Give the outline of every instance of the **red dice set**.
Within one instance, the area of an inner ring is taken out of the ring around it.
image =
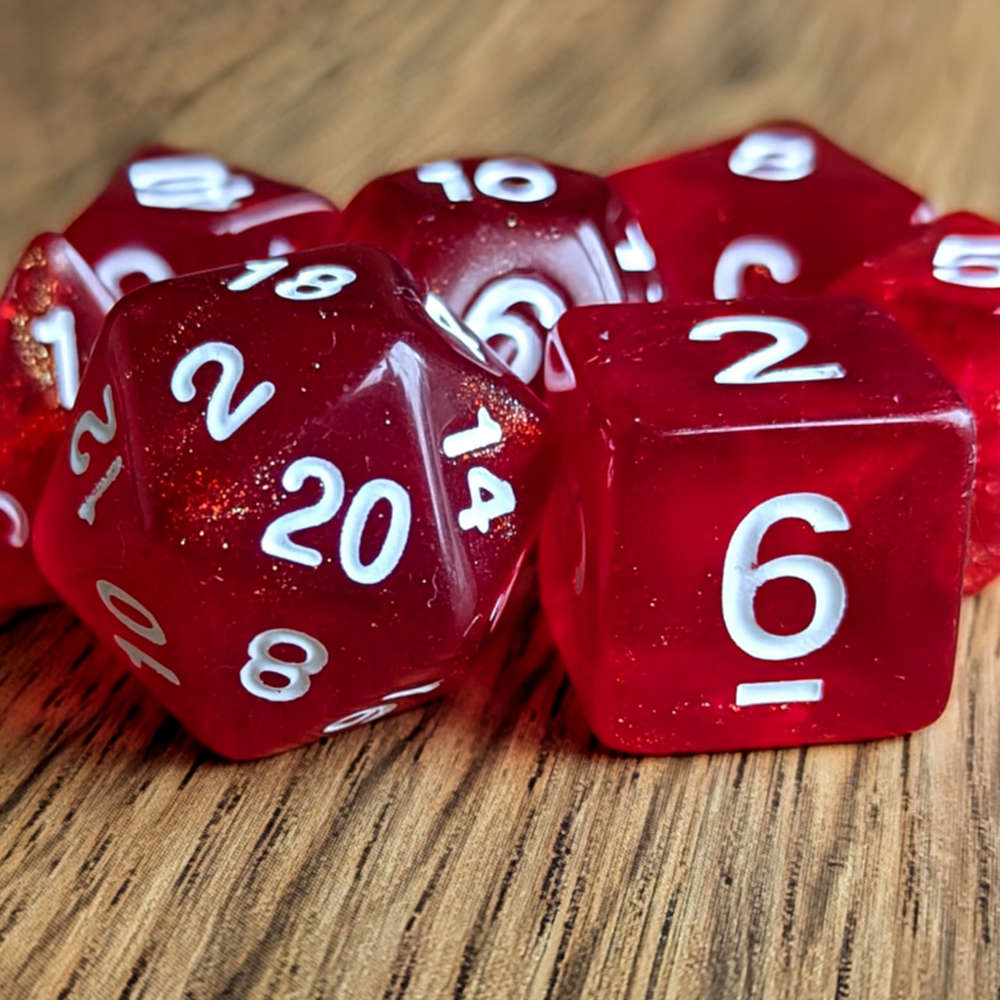
[[[327,244],[335,240],[340,216],[326,198],[226,165],[217,158],[158,147],[141,150],[113,179],[106,191],[62,235],[42,234],[24,252],[0,302],[0,528],[10,525],[0,539],[0,614],[52,595],[33,563],[28,546],[38,499],[58,441],[65,431],[83,371],[108,309],[123,293],[146,283],[245,259]]]
[[[606,746],[634,753],[684,753],[870,739],[907,733],[932,722],[948,702],[961,598],[1000,574],[1000,408],[992,381],[1000,366],[991,338],[1000,308],[1000,225],[966,213],[936,219],[924,199],[798,123],[776,122],[716,144],[603,177],[521,156],[435,160],[369,182],[339,215],[327,200],[202,155],[152,147],[136,155],[62,236],[39,236],[18,264],[0,307],[0,614],[60,595],[173,714],[213,751],[238,760],[269,754],[412,707],[453,689],[474,669],[537,535],[541,605],[591,727]]]

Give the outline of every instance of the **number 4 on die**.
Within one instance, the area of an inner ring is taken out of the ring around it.
[[[614,748],[649,753],[694,752],[867,739],[901,734],[931,723],[944,708],[951,684],[973,461],[972,417],[956,393],[887,315],[856,299],[803,299],[683,306],[600,306],[571,312],[560,321],[546,348],[546,380],[563,444],[563,463],[543,528],[540,567],[543,604],[587,716],[598,737]]]

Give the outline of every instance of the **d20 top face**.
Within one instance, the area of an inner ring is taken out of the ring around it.
[[[858,300],[801,299],[675,307],[609,306],[573,311],[550,338],[546,376],[564,456],[543,526],[540,571],[544,606],[595,733],[611,747],[640,752],[689,752],[875,738],[905,732],[933,721],[946,702],[951,680],[973,457],[972,419],[955,392],[889,318]]]
[[[344,239],[377,244],[397,257],[479,335],[525,382],[533,382],[540,370],[544,335],[568,306],[604,302],[656,300],[662,295],[654,257],[640,227],[601,177],[524,158],[440,160],[371,181],[344,209],[343,220]]]
[[[29,543],[34,512],[58,442],[67,425],[68,412],[75,400],[83,365],[112,300],[94,274],[63,237],[45,233],[35,239],[22,256],[0,300],[0,618],[19,607],[51,599],[52,594],[34,564]]]
[[[113,176],[107,189],[68,227],[66,235],[116,297],[144,283],[253,258],[265,258],[336,242],[339,238],[339,214],[329,201],[317,194],[228,165],[213,156],[156,146],[141,150]]]
[[[833,290],[865,297],[890,312],[961,393],[976,419],[977,463],[971,534],[965,573],[965,591],[975,593],[1000,573],[1000,315],[1000,224],[969,213],[957,213],[940,218],[923,229],[918,236],[883,255],[866,262],[839,280]]]
[[[915,225],[933,214],[920,196],[834,145],[814,130],[797,123],[773,123],[722,142],[621,171],[608,180],[637,215],[656,254],[667,298],[675,301],[740,298],[757,294],[808,294],[823,290],[832,280],[862,260],[912,235]]]
[[[403,268],[377,249],[339,246],[159,283],[128,296],[112,313],[83,383],[72,433],[57,460],[41,508],[35,547],[40,563],[55,586],[102,639],[121,648],[154,694],[210,747],[232,758],[271,753],[441,693],[470,662],[498,617],[544,502],[550,455],[542,403],[433,301],[433,322]]]

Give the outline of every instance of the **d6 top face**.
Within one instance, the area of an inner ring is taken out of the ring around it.
[[[550,339],[545,373],[563,449],[563,461],[542,530],[540,570],[543,604],[594,731],[608,746],[636,752],[690,752],[863,739],[903,733],[933,721],[946,703],[952,672],[973,455],[972,419],[955,392],[889,318],[857,300],[805,299],[675,307],[597,307],[568,313]]]
[[[853,157],[810,128],[796,123],[773,123],[722,142],[621,171],[608,180],[637,215],[657,256],[667,298],[675,301],[740,298],[756,294],[807,294],[821,291],[836,277],[862,260],[912,235],[914,225],[932,215],[920,196]]]
[[[977,463],[971,533],[965,573],[965,591],[977,592],[1000,572],[1000,315],[1000,224],[966,212],[943,217],[924,228],[916,237],[881,256],[868,261],[842,278],[833,290],[863,296],[889,312],[959,390],[976,419]]]
[[[140,150],[112,178],[108,188],[67,228],[66,235],[116,297],[142,283],[253,258],[264,258],[336,242],[339,238],[339,214],[323,196],[228,165],[210,155],[154,146]]]
[[[69,440],[58,457],[40,509],[35,547],[40,564],[56,587],[101,638],[121,648],[154,694],[212,749],[238,759],[270,753],[410,705],[443,691],[470,662],[499,614],[544,503],[549,455],[542,404],[434,302],[434,314],[452,333],[431,320],[403,268],[375,248],[339,246],[159,283],[128,296],[111,315],[83,384]]]
[[[65,428],[67,410],[74,403],[84,362],[98,333],[105,313],[112,303],[110,295],[72,246],[60,236],[45,233],[34,240],[22,256],[0,301],[0,619],[18,608],[51,599],[52,594],[34,564],[29,543],[32,519],[58,440]]]
[[[520,158],[432,162],[370,182],[343,210],[344,239],[377,244],[398,258],[499,354],[522,380],[533,383],[540,368],[544,335],[568,306],[588,303],[656,300],[661,294],[655,259],[640,228],[602,178],[587,173]]]

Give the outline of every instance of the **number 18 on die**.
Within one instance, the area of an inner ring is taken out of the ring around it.
[[[674,306],[596,306],[565,315],[546,346],[545,378],[563,448],[562,464],[543,528],[540,568],[543,604],[592,728],[608,746],[640,753],[692,752],[869,739],[905,733],[928,724],[942,712],[950,689],[974,458],[972,417],[953,389],[888,316],[859,300],[804,298]]]

